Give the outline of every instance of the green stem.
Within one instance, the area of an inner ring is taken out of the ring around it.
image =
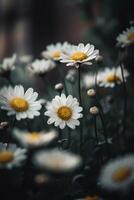
[[[81,91],[81,70],[80,72],[81,68],[79,65],[78,70],[78,88],[79,100],[80,106],[82,106],[82,102]],[[83,139],[83,131],[82,118],[80,121],[80,153],[82,154]]]
[[[98,137],[97,124],[97,116],[94,116],[94,123],[95,135],[96,141],[98,145],[99,142]]]
[[[120,65],[121,71],[123,82],[124,97],[124,100],[123,113],[124,111],[123,116],[123,121],[122,119],[123,129],[122,134],[124,138],[124,141],[126,141],[126,126],[127,112],[127,90],[125,80],[123,69],[123,64],[121,63]]]

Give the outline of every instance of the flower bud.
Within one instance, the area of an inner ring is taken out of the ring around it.
[[[59,92],[61,92],[62,91],[64,87],[62,83],[59,83],[55,85],[55,90]]]
[[[103,56],[100,56],[100,55],[95,58],[97,59],[95,59],[98,64],[104,63],[103,62]]]
[[[1,122],[0,125],[0,130],[7,129],[9,127],[9,123],[7,122]]]
[[[93,89],[89,89],[87,92],[87,95],[91,97],[95,97],[96,93],[97,92]]]
[[[89,109],[90,114],[95,115],[97,115],[99,112],[99,110],[97,106],[94,106]]]

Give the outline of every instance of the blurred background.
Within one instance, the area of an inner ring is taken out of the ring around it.
[[[65,0],[20,0],[0,0],[0,60],[4,57],[11,55],[13,52],[17,52],[20,55],[28,54],[32,54],[35,56],[39,56],[41,51],[44,49],[47,44],[54,43],[58,41],[68,41],[74,43],[83,42],[87,42],[89,41],[96,45],[103,53],[107,54],[107,49],[109,50],[109,54],[107,55],[107,59],[114,58],[113,48],[115,47],[116,41],[115,39],[118,34],[130,24],[133,19],[133,0]]]

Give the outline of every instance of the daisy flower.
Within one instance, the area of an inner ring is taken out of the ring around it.
[[[99,196],[95,195],[96,196],[85,196],[87,197],[80,199],[76,199],[79,200],[102,200]]]
[[[66,54],[62,54],[60,62],[65,63],[66,63],[67,66],[75,66],[77,69],[79,66],[79,64],[86,64],[90,65],[93,63],[89,62],[97,57],[95,56],[98,56],[99,52],[99,50],[94,50],[94,45],[89,44],[89,42],[85,47],[83,43],[79,43],[81,44],[78,44],[78,46],[73,45],[69,48],[67,50]]]
[[[66,77],[66,80],[72,83],[74,83],[76,78],[76,74],[77,74],[75,69],[72,69],[68,70]]]
[[[41,75],[46,73],[50,71],[56,67],[56,65],[52,60],[48,60],[40,59],[42,60],[37,59],[36,60],[29,65],[28,64],[28,69],[31,74],[36,75]]]
[[[47,122],[49,124],[55,123],[53,124],[57,127],[58,126],[61,128],[59,129],[64,129],[66,125],[71,128],[74,129],[75,129],[75,126],[79,126],[80,124],[79,120],[77,120],[83,116],[80,112],[83,110],[82,107],[79,106],[79,103],[76,98],[73,98],[70,94],[67,98],[65,95],[66,94],[61,94],[61,96],[55,96],[55,98],[51,101],[53,102],[49,102],[46,107],[47,111],[46,110],[45,115],[49,117],[49,118]]]
[[[42,151],[37,152],[34,156],[33,160],[34,164],[38,166],[39,168],[48,170],[54,172],[67,172],[72,171],[79,167],[81,165],[82,161],[80,156],[64,151],[59,150],[55,149],[52,150]]]
[[[5,87],[0,94],[0,97],[2,105],[1,108],[8,111],[7,114],[10,115],[16,115],[16,119],[18,120],[27,118],[32,119],[35,117],[33,116],[39,116],[40,114],[39,110],[41,109],[41,105],[40,101],[37,101],[38,93],[36,92],[31,88],[29,88],[25,93],[23,86],[19,85],[18,85],[13,88],[11,87]]]
[[[124,47],[134,42],[134,28],[132,25],[131,27],[126,29],[126,31],[124,31],[120,34],[119,35],[116,39],[117,40],[117,44],[121,46],[122,47]]]
[[[4,58],[3,62],[0,66],[0,74],[4,74],[3,73],[11,71],[15,69],[16,55],[17,54],[13,54],[13,56],[8,58]]]
[[[92,88],[94,85],[95,87],[95,75],[93,74],[85,74],[83,77],[83,87],[87,88],[85,89]]]
[[[47,46],[45,51],[42,52],[42,56],[45,58],[50,59],[57,61],[60,60],[61,56],[62,53],[66,53],[67,49],[70,48],[71,45],[67,42],[62,43],[58,42],[59,43],[49,45]]]
[[[33,132],[23,131],[16,129],[14,129],[13,134],[14,138],[16,138],[19,142],[20,143],[25,147],[37,147],[47,145],[53,141],[55,139],[56,139],[58,135],[56,131],[55,130],[47,131],[49,132],[44,131],[36,132],[38,131]]]
[[[5,168],[10,169],[14,167],[19,167],[26,158],[26,149],[19,148],[14,144],[0,143],[0,168]]]
[[[134,183],[134,155],[128,155],[123,157],[121,157],[109,162],[103,167],[99,178],[99,182],[101,186],[107,189],[112,190],[120,190],[122,191],[128,189],[131,184]]]
[[[104,87],[111,87],[111,88],[115,86],[115,82],[117,84],[121,84],[123,81],[121,70],[120,66],[116,67],[118,68],[112,67],[114,68],[107,68],[103,71],[99,73],[98,74],[97,78],[99,86]],[[125,80],[126,82],[127,78],[129,75],[128,71],[125,68],[123,71],[124,73]]]
[[[19,57],[19,61],[22,63],[27,64],[32,61],[33,57],[33,56],[29,54],[24,54],[26,55],[20,55]]]

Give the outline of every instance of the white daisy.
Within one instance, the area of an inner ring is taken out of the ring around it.
[[[132,25],[131,27],[126,29],[126,31],[124,31],[116,38],[117,42],[117,44],[121,46],[122,47],[124,47],[128,45],[129,44],[133,43],[134,41],[134,28]]]
[[[8,58],[4,58],[3,62],[0,66],[0,74],[3,74],[4,73],[15,69],[16,55],[17,54],[13,54],[13,56]]]
[[[6,168],[11,169],[11,168],[20,166],[22,163],[26,158],[26,149],[19,148],[14,144],[0,143],[0,168]]]
[[[62,54],[61,59],[60,63],[61,62],[64,63],[68,63],[65,65],[70,66],[75,66],[77,68],[80,66],[78,65],[82,63],[90,65],[93,63],[89,62],[90,61],[96,58],[97,55],[98,57],[99,51],[100,50],[94,50],[94,45],[90,45],[89,42],[85,47],[83,43],[79,43],[81,44],[78,44],[78,46],[73,45],[69,48],[67,50],[66,54]]]
[[[134,155],[126,155],[128,156],[121,157],[109,162],[103,167],[99,178],[99,182],[101,186],[107,189],[112,190],[122,190],[120,191],[126,190],[129,188],[130,184],[134,183]]]
[[[87,89],[91,88],[95,86],[95,75],[93,74],[85,74],[83,77],[83,87],[85,87]]]
[[[81,199],[76,199],[79,200],[102,200],[99,196],[95,195],[93,196],[87,196]]]
[[[37,147],[47,145],[53,141],[53,140],[57,138],[58,135],[56,131],[55,130],[47,131],[49,132],[44,131],[36,132],[38,131],[33,132],[23,131],[16,129],[14,129],[13,134],[13,135],[24,147],[28,147],[32,148],[33,147]]]
[[[116,84],[121,84],[123,81],[121,70],[122,69],[118,66],[117,68],[113,67],[114,68],[105,68],[104,71],[103,71],[99,73],[98,74],[97,78],[99,86],[104,87],[114,87],[116,82]],[[129,74],[127,70],[125,69],[123,69],[125,80],[126,82],[128,75],[129,77]]]
[[[23,86],[19,85],[18,85],[13,88],[11,87],[5,87],[2,91],[2,93],[0,93],[0,97],[2,105],[1,108],[8,111],[7,115],[16,115],[16,119],[18,120],[27,118],[32,119],[35,117],[33,116],[39,116],[40,114],[39,110],[41,109],[41,105],[40,101],[37,101],[38,93],[36,92],[31,88],[29,88],[25,93]]]
[[[50,59],[57,61],[60,60],[61,56],[62,53],[66,53],[67,49],[70,48],[71,45],[67,42],[62,43],[58,42],[59,43],[49,45],[47,46],[45,51],[42,52],[42,56],[45,58]]]
[[[19,57],[19,61],[22,63],[27,64],[31,62],[33,58],[33,56],[29,54],[24,54],[26,55],[20,55]]]
[[[43,60],[36,59],[34,62],[28,65],[28,69],[31,74],[36,75],[41,75],[46,73],[50,71],[57,66],[56,65],[52,60],[47,60],[41,59]]]
[[[71,81],[69,82],[74,83],[76,78],[76,74],[77,74],[75,69],[71,69],[69,70],[68,71],[66,76],[66,80]]]
[[[73,129],[75,129],[75,126],[79,126],[80,124],[79,120],[77,120],[83,116],[80,112],[83,110],[82,107],[79,106],[79,103],[76,98],[73,98],[70,94],[67,98],[65,95],[66,94],[61,94],[61,96],[55,96],[55,98],[51,101],[53,102],[49,102],[46,107],[47,108],[47,112],[46,110],[45,115],[49,117],[48,122],[46,123],[50,124],[55,123],[53,124],[57,127],[58,126],[61,128],[59,129],[64,129],[66,125]]]
[[[33,160],[33,161],[38,167],[42,169],[46,169],[53,172],[66,172],[74,170],[80,166],[82,162],[81,157],[65,151],[62,151],[55,149],[52,150],[42,151],[37,152],[34,157]]]

